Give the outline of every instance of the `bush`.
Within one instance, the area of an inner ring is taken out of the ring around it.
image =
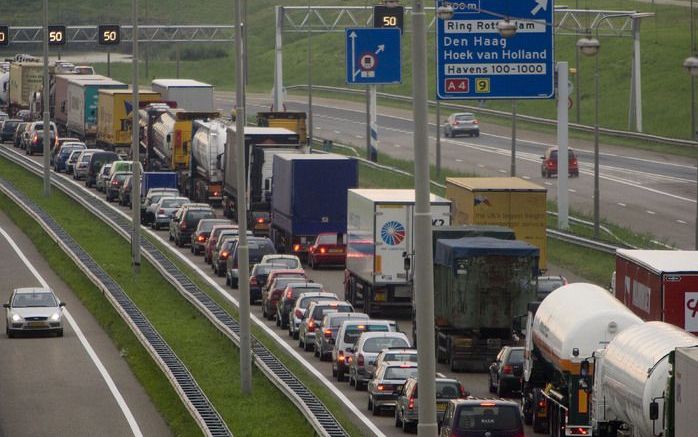
[[[191,61],[209,59],[224,58],[228,56],[227,51],[222,47],[210,45],[188,45],[180,48],[180,60],[185,61]],[[169,53],[169,58],[171,61],[175,61],[177,57],[175,48]]]

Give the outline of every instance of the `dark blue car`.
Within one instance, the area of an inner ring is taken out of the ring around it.
[[[54,171],[58,172],[62,172],[67,170],[66,162],[73,151],[87,148],[83,144],[67,143],[62,146],[59,151],[57,155],[54,159]]]

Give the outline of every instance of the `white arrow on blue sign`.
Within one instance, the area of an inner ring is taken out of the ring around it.
[[[401,82],[401,32],[399,28],[347,28],[345,32],[346,38],[346,83],[351,84],[395,84]]]
[[[436,8],[450,4],[455,10],[450,20],[437,19],[437,49],[436,53],[437,99],[520,99],[553,98],[554,89],[553,0],[462,0],[458,1],[436,0]],[[497,24],[505,18],[516,25],[516,34],[506,39],[499,32]]]

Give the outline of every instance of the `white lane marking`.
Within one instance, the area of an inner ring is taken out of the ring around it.
[[[394,144],[394,147],[399,148],[402,146],[399,144]]]
[[[359,139],[363,139],[364,137],[360,135],[355,135],[355,138]]]
[[[68,310],[64,307],[63,311],[64,315],[68,321],[80,342],[95,365],[108,387],[122,411],[131,429],[134,436],[139,437],[143,436],[136,420],[126,402],[106,369],[98,356],[82,332],[77,323]],[[0,232],[10,245],[23,263],[41,284],[44,288],[50,288],[50,286],[24,254],[8,233],[1,227]]]
[[[480,168],[485,168],[485,165],[481,164],[478,164],[476,165]]]
[[[646,214],[647,213],[651,215],[655,215],[657,213],[655,212],[650,210],[646,210]]]
[[[548,181],[544,182],[545,185],[549,186],[553,186],[554,185],[550,182],[546,182]]]
[[[570,189],[572,188],[568,189],[568,191],[572,193],[576,193],[576,190],[574,189]]]
[[[687,222],[680,219],[677,219],[676,222],[680,224],[687,224]]]
[[[456,159],[456,162],[463,162],[463,160],[461,159]]]
[[[625,203],[619,202],[618,201],[617,205],[622,207],[626,207],[627,205]]]
[[[531,179],[530,176],[523,176],[521,177],[525,180],[529,180]]]
[[[315,125],[314,130],[322,130],[322,128],[318,126],[316,126]]]
[[[334,133],[336,134],[340,134],[342,133],[338,130],[334,130]]]
[[[507,172],[507,170],[501,169],[499,169],[498,172],[504,174],[508,173]]]

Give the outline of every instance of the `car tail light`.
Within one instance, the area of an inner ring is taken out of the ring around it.
[[[337,360],[339,362],[344,362],[345,358],[344,356],[344,352],[343,351],[339,351],[338,353]]]
[[[330,329],[325,329],[323,332],[325,337],[331,337],[332,333],[332,330]]]
[[[364,366],[365,361],[364,358],[363,354],[359,354],[357,358],[357,364],[360,366]]]
[[[112,181],[111,184],[114,186],[118,186],[119,184],[119,182],[115,180],[116,181]]]
[[[257,223],[262,224],[265,222],[264,218],[261,217],[256,219]]]
[[[293,298],[293,294],[291,290],[287,291],[286,295],[286,299],[291,299]]]
[[[214,191],[213,194],[214,196],[218,196],[221,194],[217,191]]]
[[[414,409],[415,403],[415,398],[411,396],[408,401],[408,409]]]
[[[539,409],[544,409],[546,407],[546,403],[545,399],[540,399],[542,400],[539,400],[537,405]]]
[[[294,244],[293,247],[293,251],[296,252],[300,251],[301,245],[299,244]]]
[[[227,259],[228,255],[229,257],[229,253],[228,251],[224,251],[220,253],[219,258],[222,259]]]
[[[547,165],[549,166],[547,167],[553,168],[555,166],[555,162],[553,161],[549,161]]]
[[[316,327],[315,321],[312,319],[308,319],[307,324],[307,328],[308,332],[314,332]]]
[[[492,407],[496,406],[496,403],[491,401],[480,402],[480,406],[485,407]]]
[[[197,237],[197,241],[202,242],[204,242],[206,239],[206,237],[202,235],[200,235]]]
[[[39,142],[38,141],[38,135],[35,133],[33,136],[32,141],[35,143]]]
[[[384,391],[385,387],[384,385],[380,384],[376,387],[378,391]]]
[[[470,395],[469,394],[464,388],[461,384],[459,387],[459,390],[461,398],[466,398]]]
[[[186,230],[187,229],[187,225],[186,222],[182,222],[180,225],[180,229],[182,230]]]
[[[294,315],[295,313],[296,318],[302,319],[300,318],[302,318],[304,314],[302,310],[298,309],[296,309]]]
[[[568,430],[570,434],[575,435],[583,435],[581,436],[589,435],[589,430],[585,428],[577,427],[579,428],[571,428]]]
[[[319,250],[320,254],[325,254],[327,251],[325,247],[320,247]]]
[[[473,120],[473,124],[477,124],[475,125],[479,124],[479,120]]]
[[[502,370],[502,373],[506,375],[510,375],[513,374],[513,367],[510,365],[505,365]]]
[[[159,209],[158,212],[158,214],[165,214],[165,210],[163,209]]]
[[[251,286],[255,286],[258,285],[257,279],[256,276],[251,276],[249,282]]]

